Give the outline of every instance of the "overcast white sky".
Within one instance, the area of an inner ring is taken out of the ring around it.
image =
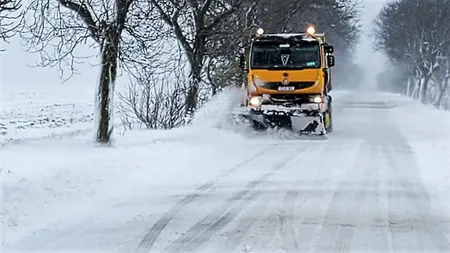
[[[363,0],[364,4],[364,13],[361,20],[363,33],[362,37],[357,49],[356,56],[356,62],[364,68],[366,80],[359,86],[369,90],[376,90],[376,83],[375,81],[377,76],[383,69],[384,60],[381,54],[377,53],[372,50],[371,39],[367,37],[373,27],[372,28],[372,23],[385,3],[391,0]]]
[[[23,51],[18,37],[10,42],[6,47],[7,51],[0,53],[0,69],[1,67],[0,79],[2,85],[22,85],[31,86],[29,85],[61,84],[59,77],[59,73],[57,68],[50,69],[48,68],[31,68],[26,65],[34,64],[37,59],[37,56]],[[357,57],[358,63],[362,64],[366,67],[366,72],[374,75],[379,71],[382,64],[380,55],[373,53],[370,47],[370,42],[364,35],[358,48]],[[78,85],[90,85],[95,86],[98,79],[98,68],[87,64],[84,66],[77,66],[80,70],[81,74],[73,77],[65,84],[70,85],[80,84]],[[365,5],[364,14],[362,20],[364,27],[364,31],[367,33],[372,21],[386,0],[363,0]],[[118,85],[127,80],[123,77],[122,80],[119,79]]]

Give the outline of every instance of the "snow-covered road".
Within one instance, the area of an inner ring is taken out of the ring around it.
[[[141,135],[139,149],[147,145],[145,153],[136,153],[138,146],[124,143],[119,151],[98,151],[96,159],[76,161],[81,172],[53,172],[43,180],[36,176],[29,185],[45,188],[57,179],[70,181],[82,177],[92,177],[89,187],[95,189],[93,196],[83,193],[57,193],[66,197],[54,200],[45,193],[23,193],[13,180],[7,181],[5,193],[7,199],[18,202],[5,210],[23,212],[28,218],[10,218],[21,224],[11,228],[12,238],[4,247],[5,252],[160,252],[168,253],[189,252],[257,252],[450,252],[450,138],[435,130],[450,127],[450,114],[442,112],[438,115],[431,114],[432,110],[418,105],[409,99],[390,94],[351,92],[337,99],[335,114],[335,130],[327,140],[303,140],[262,136],[244,136],[220,130],[204,130],[200,135],[195,127],[174,131],[156,140],[146,142]],[[98,162],[115,156],[115,164],[121,163],[120,172],[110,171],[114,176],[88,171],[110,166]],[[158,142],[174,144],[156,153]],[[10,147],[6,152],[13,153],[24,147]],[[121,160],[119,152],[128,157],[128,164]],[[27,196],[34,207],[27,210]],[[42,145],[36,144],[29,149],[38,150]],[[24,173],[19,170],[16,177],[20,179]],[[440,120],[442,125],[428,123]],[[46,175],[49,171],[37,171]],[[167,163],[163,163],[163,153]]]

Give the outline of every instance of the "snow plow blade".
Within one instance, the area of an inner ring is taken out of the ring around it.
[[[286,128],[300,135],[307,135],[322,136],[326,137],[326,130],[324,114],[318,104],[307,104],[300,107],[289,107],[273,105],[263,105],[257,108],[246,106],[237,107],[232,110],[232,114],[239,117],[242,117],[248,120],[252,123],[253,127],[259,130],[264,130],[270,128],[278,129],[279,128]]]

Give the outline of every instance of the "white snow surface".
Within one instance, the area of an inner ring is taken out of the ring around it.
[[[44,88],[10,89],[3,94],[2,121],[8,128],[2,139],[1,192],[2,252],[252,252],[450,252],[450,138],[446,131],[450,126],[450,113],[436,110],[399,95],[384,93],[367,93],[347,91],[333,91],[334,115],[334,131],[327,140],[299,138],[293,134],[274,131],[257,133],[234,121],[227,112],[241,99],[237,90],[228,90],[220,94],[198,112],[192,125],[168,131],[116,131],[114,147],[97,147],[90,142],[94,89],[62,86]]]

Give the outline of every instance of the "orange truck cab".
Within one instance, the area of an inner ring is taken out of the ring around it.
[[[261,27],[250,39],[250,48],[247,56],[240,55],[241,66],[246,75],[246,80],[242,86],[242,99],[239,114],[251,120],[258,129],[265,129],[269,127],[287,127],[293,130],[293,121],[299,122],[298,134],[325,134],[332,131],[331,104],[332,100],[329,94],[332,88],[331,68],[335,65],[334,48],[325,42],[325,35],[316,33],[314,26],[309,26],[305,33],[285,34],[265,34]]]

